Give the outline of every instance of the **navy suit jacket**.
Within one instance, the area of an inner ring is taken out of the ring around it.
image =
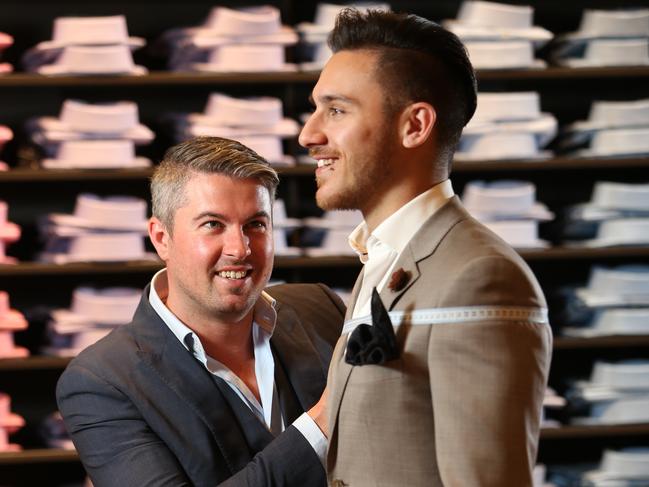
[[[68,365],[57,386],[57,401],[67,427],[84,465],[96,487],[113,486],[127,487],[162,486],[326,486],[325,472],[315,452],[300,432],[289,424],[316,403],[325,387],[328,366],[335,343],[340,334],[344,313],[342,302],[325,285],[277,285],[266,290],[277,300],[278,320],[270,343],[275,359],[275,379],[287,429],[275,438],[222,379],[213,376],[182,345],[155,312],[148,301],[149,286],[145,290],[132,322],[119,328],[83,352]]]

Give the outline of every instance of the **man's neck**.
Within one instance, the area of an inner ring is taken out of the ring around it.
[[[224,365],[243,381],[256,398],[260,401],[260,394],[255,372],[255,359],[252,333],[253,315],[252,310],[245,319],[234,323],[212,322],[203,327],[187,325],[198,335],[206,354]]]

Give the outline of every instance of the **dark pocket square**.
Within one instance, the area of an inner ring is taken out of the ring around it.
[[[372,292],[371,306],[372,326],[365,324],[358,325],[351,334],[349,338],[345,357],[345,361],[349,364],[357,366],[370,364],[379,365],[399,357],[399,352],[393,327],[390,317],[382,302],[375,287]]]

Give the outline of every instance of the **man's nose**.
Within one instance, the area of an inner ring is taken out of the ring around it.
[[[304,125],[299,136],[299,142],[303,147],[308,148],[319,145],[326,145],[327,139],[322,129],[321,116],[317,111],[312,113]]]
[[[250,240],[242,228],[230,228],[225,235],[223,253],[237,259],[243,259],[251,254],[250,245]]]

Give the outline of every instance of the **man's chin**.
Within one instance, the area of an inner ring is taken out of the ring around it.
[[[316,194],[316,202],[319,208],[323,210],[329,211],[340,210],[354,210],[358,207],[354,205],[344,197],[344,195],[331,194],[327,194],[319,190]]]

